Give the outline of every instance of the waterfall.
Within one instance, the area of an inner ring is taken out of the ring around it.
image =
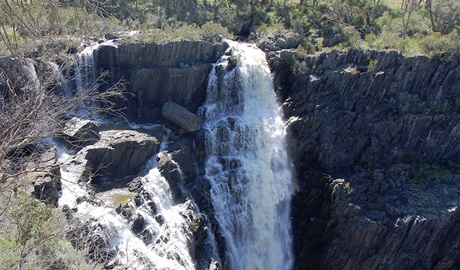
[[[75,75],[76,87],[77,91],[78,91],[96,82],[96,73],[95,66],[94,53],[93,55],[94,50],[101,46],[99,44],[93,44],[88,46],[83,50],[79,53],[75,55],[74,63],[75,67]]]
[[[26,77],[27,82],[27,86],[34,91],[37,96],[41,98],[40,99],[41,101],[44,97],[44,93],[45,94],[41,88],[40,80],[39,80],[36,72],[35,65],[34,61],[31,59],[25,59],[23,65],[22,64],[22,69]]]
[[[206,139],[206,175],[211,184],[211,196],[215,217],[219,224],[221,234],[226,245],[224,269],[246,270],[291,269],[293,262],[290,217],[290,203],[293,190],[290,166],[285,148],[284,129],[275,95],[272,78],[263,52],[253,46],[229,41],[229,49],[214,67],[210,74],[207,99],[204,106],[200,108],[207,134]]]
[[[100,75],[96,68],[96,64],[94,54],[95,50],[102,46],[110,46],[117,47],[112,40],[108,40],[110,41],[100,42],[85,43],[80,46],[86,46],[83,50],[75,55],[74,60],[75,83],[76,93],[83,93],[88,91],[88,89],[98,89],[99,85],[98,76]],[[98,115],[91,113],[86,110],[79,110],[80,117],[96,120],[100,122],[102,121]],[[85,102],[91,103],[89,100]],[[92,106],[94,104],[89,104]]]
[[[51,68],[53,72],[52,76],[56,78],[57,86],[59,92],[64,96],[70,98],[72,95],[72,91],[71,87],[68,82],[67,78],[64,76],[62,68],[55,63],[53,62],[48,62],[48,64]]]

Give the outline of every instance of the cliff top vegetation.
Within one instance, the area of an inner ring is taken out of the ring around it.
[[[353,47],[379,49],[395,49],[406,55],[421,54],[435,54],[458,51],[460,47],[460,2],[456,0],[252,0],[248,1],[236,0],[109,0],[52,0],[40,1],[0,0],[0,54],[22,51],[30,51],[42,43],[49,44],[59,39],[71,39],[75,37],[100,37],[108,33],[115,34],[121,31],[139,31],[136,37],[128,37],[128,41],[158,42],[181,39],[200,39],[215,41],[222,37],[227,37],[253,41],[281,32],[286,32],[297,35],[301,40],[299,49],[311,53],[331,48],[343,49]]]

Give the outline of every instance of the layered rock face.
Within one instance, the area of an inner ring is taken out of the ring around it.
[[[95,61],[97,65],[97,70],[106,70],[111,73],[110,82],[114,83],[123,78],[128,84],[128,91],[134,94],[134,96],[127,95],[127,103],[119,106],[128,106],[127,115],[128,119],[140,123],[155,123],[161,120],[161,110],[164,103],[170,100],[193,112],[203,103],[206,94],[207,80],[209,72],[212,66],[223,53],[226,48],[223,44],[216,45],[202,41],[182,41],[163,44],[140,44],[136,43],[130,44],[122,44],[117,47],[109,46],[101,46],[95,53]]]
[[[459,265],[459,216],[460,178],[457,166],[460,156],[460,114],[460,56],[430,59],[424,56],[405,58],[396,52],[351,50],[346,53],[332,52],[318,55],[297,57],[291,51],[281,51],[276,55],[271,53],[271,66],[274,71],[278,95],[288,122],[289,145],[298,178],[298,191],[293,202],[293,227],[298,269],[445,269]]]

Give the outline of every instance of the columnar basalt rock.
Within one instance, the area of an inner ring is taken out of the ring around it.
[[[128,91],[135,95],[126,97],[128,102],[119,106],[128,106],[127,115],[128,119],[140,123],[161,122],[161,111],[163,104],[169,100],[181,105],[193,113],[203,102],[206,94],[207,78],[212,66],[227,48],[225,44],[213,44],[202,41],[181,41],[162,44],[144,44],[138,43],[122,44],[117,47],[109,46],[101,46],[95,53],[95,58],[98,70],[107,70],[111,72],[110,82],[114,83],[121,79],[128,81]]]
[[[399,267],[403,269],[445,269],[458,263],[459,252],[458,220],[458,209],[460,192],[459,175],[456,165],[460,157],[460,55],[429,58],[424,56],[404,57],[395,51],[364,51],[352,49],[347,52],[334,51],[317,55],[300,55],[288,50],[268,54],[275,79],[276,88],[287,122],[288,142],[298,178],[299,189],[293,201],[293,227],[297,260],[296,269],[381,269]],[[430,194],[422,194],[422,190],[430,190]],[[344,178],[340,182],[333,178]]]

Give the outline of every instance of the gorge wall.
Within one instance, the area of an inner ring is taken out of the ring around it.
[[[294,236],[294,269],[446,269],[458,267],[460,243],[459,209],[460,185],[460,56],[431,58],[420,56],[406,58],[394,51],[364,51],[351,49],[346,53],[334,51],[317,55],[299,55],[289,50],[266,51],[274,77],[276,93],[286,120],[289,152],[295,169],[297,189],[292,204],[292,232]],[[126,116],[129,121],[140,123],[165,123],[170,127],[175,127],[161,116],[161,109],[164,103],[171,100],[195,113],[205,100],[209,71],[228,46],[221,44],[214,45],[206,42],[183,41],[164,44],[123,44],[116,46],[101,46],[93,53],[97,69],[110,71],[109,83],[114,83],[123,78],[128,82],[128,91],[135,95],[127,95],[127,102],[119,105],[127,107]],[[175,200],[184,200],[190,194],[203,212],[212,212],[209,194],[210,187],[204,176],[203,150],[205,145],[203,130],[183,134],[176,126],[165,155],[159,160],[158,168],[170,184]],[[209,259],[209,254],[201,254],[198,247],[206,241],[198,237],[195,257]],[[215,231],[218,227],[210,214],[210,224]]]
[[[212,66],[223,53],[226,47],[222,44],[216,45],[201,41],[182,41],[163,44],[143,44],[137,43],[121,44],[116,47],[112,46],[102,46],[95,52],[94,56],[97,70],[106,70],[110,71],[109,83],[114,83],[123,78],[127,83],[128,91],[134,94],[133,96],[127,95],[127,102],[119,106],[127,106],[126,115],[129,120],[141,123],[153,123],[161,121],[161,108],[166,101],[171,100],[193,112],[203,103],[206,95],[207,78]]]
[[[298,189],[293,205],[293,227],[297,260],[296,269],[448,269],[459,265],[460,230],[459,221],[459,169],[460,56],[430,58],[419,56],[406,58],[395,51],[362,51],[352,49],[344,53],[335,51],[312,56],[299,56],[287,50],[269,54],[278,94],[287,122],[290,150],[297,175]]]

